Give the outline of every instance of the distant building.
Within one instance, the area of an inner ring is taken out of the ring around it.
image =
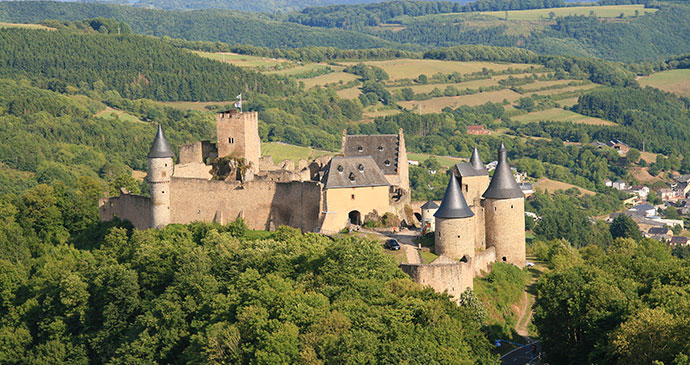
[[[467,134],[474,135],[489,135],[492,131],[485,129],[483,125],[470,125],[468,126],[467,127]]]
[[[648,204],[643,204],[632,207],[627,211],[634,215],[645,217],[652,217],[656,215],[656,210],[652,205]]]
[[[673,237],[672,237],[669,243],[671,247],[683,246],[687,246],[689,241],[688,237],[679,236],[675,236]]]
[[[620,191],[626,189],[626,183],[620,180],[618,180],[614,182],[613,181],[612,186],[613,188]]]
[[[619,155],[623,155],[627,153],[629,151],[630,147],[626,144],[619,140],[615,139],[614,140],[610,140],[607,144],[607,146],[615,149],[619,154]]]
[[[534,193],[534,189],[531,183],[524,182],[517,184],[525,195],[533,194]]]

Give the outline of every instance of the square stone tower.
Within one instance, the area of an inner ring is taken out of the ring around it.
[[[259,167],[259,160],[261,155],[260,144],[260,138],[258,132],[258,112],[246,112],[242,113],[235,110],[221,112],[216,114],[217,127],[218,149],[218,156],[223,157],[231,155],[239,158],[243,158],[254,166],[256,171]]]

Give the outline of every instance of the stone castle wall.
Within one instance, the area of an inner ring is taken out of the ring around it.
[[[492,264],[496,261],[496,253],[494,247],[490,247],[486,249],[478,252],[474,255],[474,269],[475,275],[479,275],[482,272],[488,273]]]
[[[460,184],[462,192],[469,206],[475,215],[475,219],[474,232],[475,236],[474,240],[475,248],[482,250],[482,249],[486,248],[485,233],[485,228],[486,226],[484,208],[482,202],[482,195],[489,185],[489,176],[485,175],[480,176],[460,177]]]
[[[144,230],[151,227],[151,199],[147,197],[129,194],[122,192],[119,197],[103,198],[99,199],[99,213],[101,221],[110,221],[116,217],[120,219],[130,221],[136,229]]]
[[[443,261],[443,257],[438,257],[437,261],[442,259],[443,263],[421,264],[401,264],[400,268],[413,279],[412,280],[421,285],[430,287],[438,292],[442,292],[446,291],[455,301],[459,300],[460,295],[468,288],[473,289],[473,285],[474,271],[472,262],[458,262],[450,260]]]
[[[470,217],[466,218],[457,218],[451,219],[435,218],[435,252],[439,255],[444,255],[454,259],[460,259],[464,256],[469,259],[474,256],[475,249],[474,242],[475,238],[473,232],[475,217]]]
[[[260,150],[260,138],[258,132],[258,112],[249,112],[241,113],[233,111],[220,113],[216,114],[217,126],[217,135],[218,141],[217,148],[219,157],[224,157],[230,155],[243,158],[252,163],[255,169],[259,169],[261,153]]]
[[[171,223],[188,223],[196,221],[219,221],[218,217],[223,217],[226,223],[242,216],[251,229],[271,230],[282,224],[302,229],[304,231],[316,231],[320,225],[321,201],[321,188],[317,182],[292,182],[280,183],[269,181],[252,181],[244,183],[233,181],[206,180],[173,177],[171,184],[172,195],[171,200]]]
[[[375,210],[381,216],[390,210],[388,194],[389,186],[366,186],[368,187],[340,188],[333,188],[325,190],[325,201],[328,204],[324,206],[325,215],[322,226],[321,233],[334,233],[338,232],[348,225],[350,211],[359,211],[362,222],[365,216]]]
[[[522,268],[525,266],[525,229],[524,206],[524,198],[516,198],[512,199],[486,199],[484,203],[486,226],[486,239],[487,247],[495,247],[495,255],[497,261],[502,261],[517,265]]]

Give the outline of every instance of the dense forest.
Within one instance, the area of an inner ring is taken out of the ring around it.
[[[99,17],[112,18],[125,23],[137,34],[164,36],[195,41],[222,42],[273,48],[296,48],[312,46],[324,46],[345,49],[384,48],[419,51],[431,48],[473,44],[501,46],[517,46],[546,54],[578,55],[625,62],[654,61],[676,54],[690,52],[690,8],[682,4],[652,3],[659,11],[619,21],[591,16],[574,16],[558,17],[552,21],[523,26],[520,22],[503,21],[497,22],[495,18],[478,17],[453,19],[437,18],[448,15],[464,16],[464,12],[562,7],[562,0],[537,1],[480,0],[463,5],[455,2],[421,1],[399,1],[359,5],[343,5],[307,8],[297,13],[271,15],[217,10],[173,11],[148,9],[137,7],[95,3],[25,2],[8,1],[0,2],[0,21],[38,23],[49,19],[73,21]],[[393,31],[374,26],[387,22],[399,22],[404,19],[400,29]]]
[[[44,85],[53,81],[55,85],[49,88],[64,92],[67,86],[77,86],[81,83],[92,85],[98,82],[128,98],[147,98],[166,101],[175,100],[205,101],[210,100],[233,100],[236,95],[242,92],[281,96],[293,88],[284,81],[234,66],[215,62],[177,49],[154,38],[128,35],[124,36],[74,33],[65,31],[42,31],[15,29],[1,29],[0,34],[0,72],[5,78],[28,79]]]

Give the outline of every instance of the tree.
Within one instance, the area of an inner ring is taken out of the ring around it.
[[[556,14],[554,13],[556,12],[550,11],[549,14],[549,19],[552,20],[553,20]]]
[[[640,151],[634,148],[632,148],[627,152],[626,157],[626,161],[629,163],[637,163],[639,160],[641,155]]]
[[[622,214],[613,220],[611,224],[610,229],[611,234],[614,239],[619,238],[632,238],[639,241],[642,237],[638,224],[630,217],[626,215]]]

